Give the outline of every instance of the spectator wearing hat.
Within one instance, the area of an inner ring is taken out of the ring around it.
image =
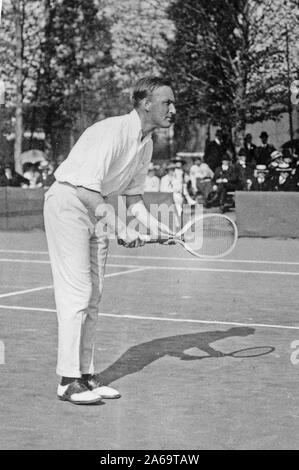
[[[287,163],[288,164],[294,169],[296,168],[297,163],[296,159],[290,150],[291,149],[285,148],[282,151],[282,156],[283,162]]]
[[[262,142],[261,146],[257,147],[255,156],[256,164],[260,165],[264,165],[268,166],[268,165],[271,161],[271,154],[276,150],[274,146],[273,145],[268,143],[268,141],[269,137],[267,132],[263,131],[260,135],[260,138]]]
[[[55,181],[54,172],[54,165],[50,162],[46,161],[42,161],[39,165],[40,174],[36,182],[37,186],[43,187],[46,188],[50,187]]]
[[[34,164],[27,162],[29,163],[25,163],[23,168],[24,174],[23,174],[26,179],[29,180],[29,185],[25,185],[24,187],[27,187],[31,189],[41,187],[41,183],[39,182],[40,183],[37,182],[39,178],[40,175],[36,168]]]
[[[175,165],[173,163],[169,163],[166,168],[167,172],[161,179],[160,184],[160,191],[163,192],[169,193],[173,193],[173,185],[175,169]]]
[[[256,153],[257,146],[256,145],[252,143],[252,134],[248,133],[247,133],[244,138],[243,147],[240,149],[239,156],[241,151],[246,158],[246,166],[251,168],[254,169],[256,165],[255,157]]]
[[[283,156],[281,152],[277,150],[276,150],[271,153],[271,161],[268,165],[268,168],[269,172],[267,177],[271,183],[271,181],[274,177],[274,181],[277,175],[276,169],[277,169],[280,163],[283,163]]]
[[[223,137],[223,133],[220,129],[216,131],[216,132],[214,141],[207,143],[204,158],[205,163],[210,167],[213,172],[215,172],[216,168],[220,167],[221,165],[222,158],[225,152],[224,142]]]
[[[297,182],[296,178],[292,175],[293,169],[288,163],[283,162],[278,165],[276,169],[276,176],[272,178],[271,183],[271,191],[284,191],[293,192],[297,191]]]
[[[172,182],[173,190],[173,198],[176,210],[176,223],[178,228],[180,228],[180,223],[183,212],[183,207],[185,202],[190,205],[194,205],[196,202],[189,193],[187,187],[188,183],[190,179],[189,174],[185,171],[186,163],[181,157],[176,157],[173,161],[175,166],[173,176]]]
[[[255,175],[253,179],[252,184],[250,188],[250,191],[269,191],[270,189],[270,181],[268,177],[269,171],[266,166],[267,165],[256,165]]]
[[[202,161],[202,158],[198,157],[195,161],[193,166],[190,169],[190,180],[187,187],[190,194],[199,202],[203,203],[207,208],[210,194],[213,192],[213,181],[214,173],[211,169],[206,163]]]
[[[24,177],[18,173],[14,171],[13,165],[9,164],[7,164],[1,169],[0,170],[0,186],[20,187],[29,185],[29,180]]]
[[[225,212],[225,205],[227,197],[227,193],[232,191],[241,190],[242,188],[242,183],[240,180],[239,175],[235,167],[231,162],[229,156],[225,155],[222,159],[222,165],[216,169],[214,176],[214,188],[217,192],[221,212]]]
[[[247,163],[247,158],[246,153],[244,149],[240,149],[235,166],[236,172],[238,173],[239,177],[240,187],[244,190],[250,190],[253,181],[254,175],[254,171],[252,167]]]
[[[146,177],[144,189],[145,192],[159,192],[160,188],[160,180],[155,174],[155,167],[152,162],[149,166],[148,171],[148,173]]]

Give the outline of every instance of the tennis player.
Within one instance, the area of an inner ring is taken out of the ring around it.
[[[166,80],[156,77],[139,79],[132,93],[133,110],[129,114],[108,118],[93,125],[84,132],[75,145],[67,158],[55,172],[56,180],[45,195],[44,215],[46,232],[54,284],[55,297],[58,319],[58,350],[57,373],[61,378],[57,393],[59,399],[77,404],[93,404],[105,399],[119,398],[120,394],[117,390],[100,383],[94,365],[94,343],[108,247],[108,238],[101,223],[105,214],[105,222],[125,247],[139,247],[144,244],[138,231],[116,220],[114,214],[106,200],[107,196],[117,194],[126,196],[126,206],[138,221],[145,225],[155,236],[167,236],[172,235],[167,227],[158,222],[145,208],[142,197],[145,180],[152,155],[153,145],[151,134],[155,128],[169,128],[175,119],[174,95],[170,83]]]

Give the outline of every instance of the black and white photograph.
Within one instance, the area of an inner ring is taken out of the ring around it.
[[[0,450],[96,450],[94,465],[182,465],[203,466],[206,451],[299,450],[299,0],[0,0]]]

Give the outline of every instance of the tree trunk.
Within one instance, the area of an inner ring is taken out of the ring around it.
[[[14,154],[15,171],[19,173],[23,172],[21,160],[23,137],[23,34],[24,6],[22,0],[15,0],[14,5],[15,28],[16,38],[16,100],[15,123],[15,131]]]
[[[246,88],[244,84],[244,80],[241,76],[237,88],[235,104],[236,113],[235,124],[233,134],[233,142],[236,148],[239,148],[242,144],[244,137],[246,126]]]

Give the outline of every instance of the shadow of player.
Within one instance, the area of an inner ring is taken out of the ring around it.
[[[166,356],[176,357],[181,360],[196,360],[203,359],[207,357],[223,357],[224,354],[210,346],[211,343],[231,337],[254,335],[255,329],[247,327],[235,327],[225,331],[213,331],[173,336],[155,339],[151,341],[139,344],[131,347],[114,363],[99,374],[97,374],[102,384],[107,385],[123,377],[140,371],[145,367],[157,360]],[[185,351],[192,348],[198,348],[209,356],[192,356],[185,353]]]

